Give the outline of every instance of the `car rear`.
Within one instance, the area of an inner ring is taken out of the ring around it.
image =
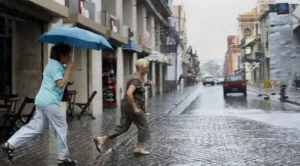
[[[208,84],[213,85],[215,85],[215,82],[213,78],[212,77],[208,77],[204,79],[203,84],[204,86]]]
[[[226,76],[223,84],[224,94],[225,97],[228,93],[244,93],[245,97],[247,94],[247,84],[243,76],[237,75],[232,75],[230,76]]]

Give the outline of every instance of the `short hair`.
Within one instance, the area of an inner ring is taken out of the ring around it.
[[[147,68],[148,67],[150,62],[148,60],[144,59],[138,59],[136,62],[136,69],[138,70],[142,68]]]
[[[57,43],[59,44],[54,44],[56,45],[52,46],[50,53],[50,58],[55,60],[59,61],[61,60],[61,56],[64,56],[70,53],[72,48],[69,45],[61,43]]]

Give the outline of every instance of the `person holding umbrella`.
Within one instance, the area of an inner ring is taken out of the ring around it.
[[[43,133],[49,124],[52,126],[56,139],[57,143],[58,153],[58,158],[57,160],[58,164],[75,164],[78,162],[76,160],[72,160],[69,158],[69,153],[67,143],[67,124],[63,114],[60,109],[60,103],[62,99],[64,92],[65,88],[68,83],[69,78],[73,70],[73,65],[69,63],[67,67],[63,66],[68,63],[70,59],[70,54],[72,49],[68,44],[58,44],[54,45],[51,49],[50,56],[51,60],[46,66],[43,73],[43,78],[41,86],[39,91],[35,99],[36,113],[34,117],[28,124],[24,126],[19,130],[5,143],[0,148],[7,154],[10,161],[12,161],[13,157],[13,151],[29,141]]]

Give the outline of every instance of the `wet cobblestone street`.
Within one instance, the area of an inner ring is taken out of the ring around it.
[[[99,115],[95,121],[91,121],[87,116],[80,121],[76,120],[69,122],[69,144],[72,157],[78,159],[80,165],[111,165],[115,166],[156,165],[270,165],[300,165],[300,120],[299,107],[272,101],[266,101],[259,98],[254,94],[249,93],[247,97],[240,95],[230,95],[224,99],[221,87],[200,87],[196,89],[188,88],[184,92],[176,93],[171,93],[161,96],[155,98],[149,99],[148,107],[151,114],[148,118],[150,125],[152,140],[145,144],[145,148],[153,153],[149,156],[134,156],[133,153],[136,142],[136,127],[132,126],[130,130],[125,134],[105,144],[103,148],[104,154],[98,154],[91,139],[102,134],[103,134],[115,124],[117,117],[115,112],[111,110],[104,111],[103,118]],[[48,131],[45,135],[24,147],[16,151],[15,165],[56,165],[56,149],[54,139]],[[186,109],[179,111],[175,109],[176,104],[179,107],[187,102],[188,106]],[[8,164],[1,153],[1,162],[4,166]],[[195,101],[185,101],[189,100],[194,96]],[[172,111],[178,112],[172,115]]]

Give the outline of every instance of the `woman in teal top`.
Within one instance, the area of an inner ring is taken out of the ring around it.
[[[58,153],[58,163],[67,164],[77,164],[76,160],[72,160],[68,158],[69,154],[67,144],[67,125],[66,120],[60,108],[60,103],[64,94],[64,90],[68,82],[71,73],[73,69],[73,65],[70,63],[66,69],[63,65],[68,63],[70,59],[71,46],[63,44],[55,44],[51,49],[50,62],[46,66],[43,73],[43,80],[39,91],[35,99],[36,113],[33,119],[26,125],[19,130],[1,147],[4,152],[8,154],[9,161],[13,159],[13,151],[34,138],[43,133],[49,124],[53,127],[57,143]]]

